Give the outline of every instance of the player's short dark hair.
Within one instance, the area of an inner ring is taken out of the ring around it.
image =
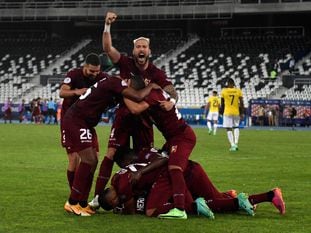
[[[214,91],[211,93],[216,94],[217,94],[217,91]]]
[[[110,189],[108,188],[107,188],[103,191],[105,192],[103,192],[99,195],[98,200],[100,207],[101,207],[105,210],[108,211],[113,209],[113,207],[107,202],[106,197],[106,196]]]
[[[85,64],[89,64],[95,66],[101,65],[100,64],[100,59],[98,55],[94,53],[91,53],[87,55],[85,60]]]
[[[227,83],[228,86],[230,84],[234,86],[235,84],[234,80],[232,78],[228,78]]]
[[[142,77],[138,75],[131,74],[131,87],[137,90],[143,89],[145,86],[145,85],[144,81]]]

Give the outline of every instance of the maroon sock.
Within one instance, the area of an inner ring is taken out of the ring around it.
[[[169,172],[170,177],[172,185],[172,190],[174,203],[174,207],[180,209],[184,210],[185,208],[185,194],[186,186],[182,171],[178,169],[170,169]]]
[[[269,198],[269,192],[265,193],[263,193],[252,195],[250,195],[248,199],[249,199],[249,200],[252,205],[257,204],[263,202],[271,202],[271,200],[273,199]]]
[[[93,181],[94,173],[91,172],[89,175],[89,177],[87,179],[87,184],[86,188],[83,193],[81,199],[84,200],[88,200],[89,195],[92,185]]]
[[[104,191],[104,189],[111,175],[114,161],[108,158],[109,157],[104,157],[104,159],[101,164],[99,172],[96,183],[95,194],[96,195],[97,195]]]
[[[81,162],[76,172],[75,173],[74,181],[72,186],[70,198],[74,200],[83,201],[84,199],[85,193],[88,187],[89,180],[90,178],[89,177],[91,173],[92,166],[89,164],[82,162]]]
[[[210,200],[207,201],[207,205],[210,207],[213,212],[220,212],[233,211],[237,211],[239,208],[238,199],[236,198],[218,198]]]
[[[75,171],[71,171],[67,170],[67,178],[70,190],[71,190],[72,185],[73,185],[75,173]]]
[[[198,213],[195,210],[197,209],[194,209],[193,205],[194,201],[191,194],[188,189],[186,189],[185,198],[185,209],[187,213],[196,214]]]

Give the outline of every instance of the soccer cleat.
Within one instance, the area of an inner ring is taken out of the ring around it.
[[[210,135],[212,134],[212,130],[210,128],[208,131],[209,136]]]
[[[225,194],[225,195],[229,197],[236,198],[237,198],[237,191],[235,190],[229,190],[223,193]]]
[[[231,146],[229,150],[231,152],[237,151],[237,148],[235,146]]]
[[[67,201],[64,206],[64,209],[69,213],[73,213],[79,216],[91,216],[91,214],[87,212],[86,208],[82,208],[79,204],[73,205],[72,205]]]
[[[216,132],[213,132],[214,137],[216,134]]]
[[[94,210],[101,208],[100,207],[98,200],[99,196],[100,195],[95,195],[95,197],[87,204]]]
[[[205,198],[200,197],[195,200],[195,201],[197,208],[197,213],[198,215],[202,215],[211,219],[215,219],[214,214],[211,210],[206,203],[207,202],[203,199]]]
[[[72,211],[70,207],[70,205],[68,201],[67,200],[64,206],[64,210],[68,212],[69,213],[73,212]]]
[[[239,193],[237,197],[239,206],[241,210],[242,209],[245,210],[249,215],[253,216],[255,215],[253,206],[251,204],[248,199],[248,195],[244,193]]]
[[[236,151],[238,150],[238,146],[239,145],[235,144],[232,146],[235,147]]]
[[[158,218],[163,219],[187,219],[187,215],[185,211],[186,210],[180,210],[176,208],[174,208],[167,212],[168,213],[158,215]]]
[[[87,213],[92,214],[90,215],[96,214],[96,211],[89,205],[87,205],[87,206],[83,208]]]
[[[272,190],[274,194],[274,196],[272,200],[272,204],[279,210],[280,214],[285,214],[286,210],[285,203],[282,196],[282,192],[280,188],[276,188]]]

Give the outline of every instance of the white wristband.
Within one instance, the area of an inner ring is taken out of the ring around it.
[[[174,98],[170,98],[170,102],[171,102],[175,105],[176,104],[176,100]]]
[[[105,24],[104,31],[105,32],[110,33],[110,30],[111,24]]]

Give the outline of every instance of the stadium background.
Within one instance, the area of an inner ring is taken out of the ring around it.
[[[201,68],[206,70],[215,58],[225,64],[219,55],[223,53],[225,58],[229,56],[226,52],[237,55],[240,51],[244,51],[243,44],[256,48],[260,41],[273,51],[268,55],[274,58],[281,51],[300,41],[305,45],[307,56],[310,48],[310,1],[246,0],[231,2],[224,13],[213,13],[212,8],[221,8],[219,1],[168,1],[164,0],[150,1],[146,0],[136,1],[52,1],[0,0],[0,103],[3,104],[9,95],[17,106],[22,98],[30,100],[39,96],[58,98],[59,81],[63,78],[62,74],[75,65],[79,65],[84,59],[78,55],[94,51],[101,52],[100,40],[105,12],[111,8],[104,4],[121,4],[123,8],[111,5],[120,16],[112,28],[113,44],[130,54],[132,38],[141,34],[150,36],[154,59],[162,53],[175,49],[190,33],[200,36],[199,48],[207,44],[212,46],[203,53],[204,65],[198,52],[191,52],[195,60],[191,61],[185,69],[189,71],[185,80],[181,78],[183,70],[171,60],[173,83],[182,95],[189,96],[194,95],[194,100],[179,106],[186,110],[195,108],[195,115],[188,113],[191,117],[201,116],[201,108],[205,96],[214,85],[217,89],[220,85],[212,81],[224,79],[217,63],[208,73],[199,72]],[[277,186],[282,188],[287,207],[287,214],[281,217],[270,203],[260,205],[256,211],[254,219],[241,213],[217,214],[214,222],[194,216],[183,222],[163,221],[140,216],[118,216],[103,211],[91,218],[83,219],[69,215],[63,211],[63,206],[68,194],[65,172],[67,161],[64,150],[59,145],[59,127],[50,125],[0,124],[0,228],[0,232],[164,232],[244,232],[310,232],[310,182],[310,130],[290,130],[284,127],[276,130],[252,128],[241,131],[240,151],[233,154],[229,152],[225,130],[220,129],[216,137],[208,136],[206,128],[195,128],[198,141],[190,159],[200,162],[220,191],[236,188],[239,192],[258,193]],[[284,64],[285,74],[290,74],[288,87],[273,90],[279,83],[262,76],[257,78],[251,72],[251,65],[247,64],[249,78],[245,78],[244,85],[253,89],[244,88],[244,93],[254,99],[255,109],[260,105],[279,105],[281,100],[285,105],[310,106],[308,70],[309,62],[307,57],[302,63],[303,70],[298,68],[291,74],[288,70],[288,62]],[[100,125],[97,129],[102,149],[101,158],[103,157],[109,134],[110,126]],[[74,57],[66,53],[91,37],[92,43]],[[49,65],[61,57],[65,59],[58,63],[53,75],[40,73]],[[165,5],[159,13],[154,7],[144,11],[136,7],[142,4]],[[184,93],[190,84],[204,86],[202,91],[197,93]],[[163,137],[155,130],[155,144],[160,147],[163,143]],[[177,9],[190,5],[199,7],[190,9],[191,13],[183,14]],[[264,51],[263,46],[259,46],[259,51],[254,57],[247,53],[251,61]],[[237,68],[245,57],[241,52],[241,56],[233,66]],[[298,83],[290,75],[304,75]],[[184,56],[180,53],[181,64],[187,61],[188,55]],[[262,56],[256,64],[257,70],[261,70]],[[229,28],[225,33],[229,38],[220,37],[224,28]],[[268,65],[264,67],[272,67],[273,59],[269,59]],[[194,78],[194,66],[200,78]],[[287,52],[281,55],[281,60],[286,60]],[[266,99],[275,93],[279,98]],[[198,9],[203,10],[205,14],[197,14]],[[212,77],[212,71],[216,71],[216,78]],[[213,51],[212,60],[207,59]],[[231,69],[224,65],[225,72]],[[276,80],[283,84],[281,77]],[[241,76],[238,84],[243,84]],[[204,43],[206,37],[210,43]]]
[[[132,46],[131,41],[138,36],[144,35],[151,37],[152,60],[166,72],[177,90],[180,97],[178,105],[187,121],[194,124],[205,124],[202,106],[212,89],[220,92],[227,77],[233,77],[244,93],[244,99],[248,108],[248,115],[242,123],[247,125],[256,124],[258,102],[251,102],[252,99],[279,99],[278,105],[285,109],[289,106],[295,106],[298,110],[296,122],[304,126],[305,118],[310,116],[310,75],[311,71],[310,52],[310,1],[282,0],[206,1],[202,0],[186,1],[143,0],[138,1],[26,1],[0,1],[0,41],[1,45],[0,80],[1,87],[0,104],[3,113],[3,105],[9,96],[14,103],[13,116],[17,118],[17,107],[23,98],[28,103],[34,98],[41,97],[41,101],[50,98],[58,99],[59,84],[68,70],[81,65],[85,54],[89,52],[102,53],[101,36],[106,10],[115,10],[118,14],[118,21],[112,26],[113,44],[121,51],[130,55]],[[101,54],[104,69],[111,73],[116,73],[117,69],[111,67],[111,63],[105,54]],[[280,125],[286,126],[287,110],[280,113]],[[289,63],[293,57],[295,61],[295,68],[290,71]],[[276,78],[271,80],[271,73],[276,70]],[[267,106],[270,104],[261,101],[260,104]]]

